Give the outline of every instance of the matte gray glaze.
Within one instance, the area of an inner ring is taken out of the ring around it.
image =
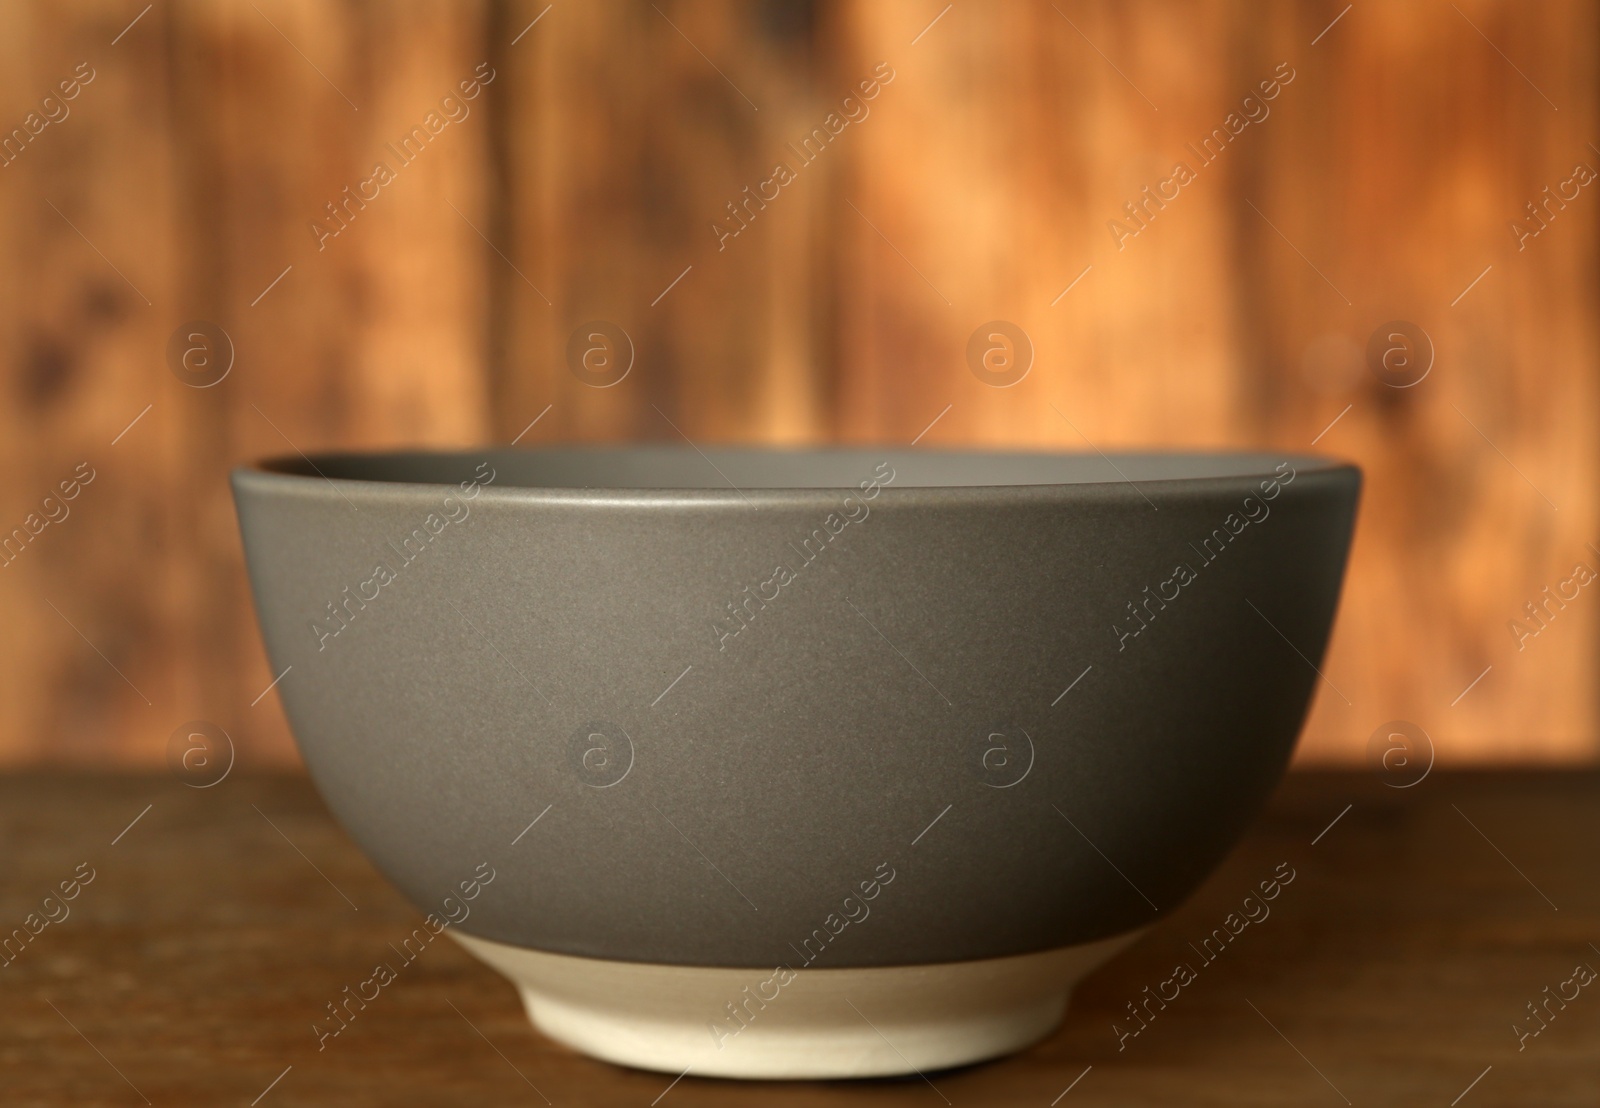
[[[281,697],[313,778],[347,831],[416,905],[485,938],[570,954],[677,964],[867,966],[989,958],[1093,940],[1154,922],[1191,892],[1239,837],[1283,771],[1315,686],[1346,563],[1361,477],[1355,468],[1321,458],[1270,455],[1031,455],[848,449],[798,452],[650,447],[298,458],[235,471],[234,486],[260,622]]]

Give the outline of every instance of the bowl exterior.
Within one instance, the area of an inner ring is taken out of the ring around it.
[[[1237,840],[1283,771],[1312,696],[1340,590],[1361,482],[1354,468],[1280,468],[1274,477],[988,489],[898,489],[882,467],[852,490],[614,493],[503,488],[488,464],[463,487],[330,481],[242,469],[233,478],[256,606],[283,704],[311,774],[336,816],[384,873],[425,912],[471,936],[560,954],[677,965],[834,968],[927,964],[1023,954],[1098,940],[1148,925],[1190,893]]]

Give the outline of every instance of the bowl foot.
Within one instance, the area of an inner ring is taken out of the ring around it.
[[[765,1079],[825,1079],[900,1075],[967,1064],[1017,1051],[1046,1037],[1060,1021],[1073,985],[1135,939],[1138,933],[1025,955],[974,961],[902,966],[813,969],[744,969],[639,963],[561,955],[487,940],[449,930],[450,935],[517,986],[532,1022],[547,1036],[594,1057],[629,1066],[674,1074]]]

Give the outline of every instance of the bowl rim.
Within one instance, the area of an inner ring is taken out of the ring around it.
[[[1148,489],[1170,495],[1252,492],[1277,480],[1316,475],[1361,484],[1361,469],[1349,461],[1316,453],[1262,449],[1174,449],[1000,450],[979,446],[938,447],[845,443],[792,446],[731,443],[687,445],[659,441],[615,444],[546,444],[534,447],[494,444],[471,448],[409,448],[325,451],[272,456],[234,467],[230,473],[236,491],[320,493],[340,497],[436,496],[460,486],[468,496],[487,495],[494,499],[611,503],[740,503],[809,501],[843,494],[894,500],[1016,497],[1034,499],[1130,497],[1149,502]],[[705,484],[519,484],[499,480],[495,460],[549,456],[572,461],[622,454],[701,460],[713,470]],[[948,463],[992,460],[1013,464],[1106,464],[1115,472],[1102,479],[968,483],[881,480],[875,484],[871,458],[890,463],[932,458]],[[867,464],[850,484],[734,484],[717,464],[750,456],[802,461],[819,458],[858,459]],[[385,463],[455,466],[453,477],[422,480],[351,475],[349,466]],[[1234,471],[1128,477],[1121,466],[1219,462]],[[470,480],[475,463],[486,463],[494,475],[480,483]]]

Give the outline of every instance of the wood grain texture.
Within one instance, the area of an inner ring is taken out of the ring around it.
[[[1443,762],[1592,760],[1600,750],[1600,605],[1550,596],[1581,562],[1597,570],[1597,187],[1551,199],[1580,164],[1600,170],[1600,13],[1576,0],[1279,5],[1045,0],[989,5],[902,0],[606,0],[576,5],[514,0],[138,4],[94,0],[65,11],[34,1],[0,12],[0,137],[85,61],[96,79],[0,169],[0,465],[0,534],[12,534],[82,462],[97,479],[1,569],[0,763],[155,764],[179,722],[215,719],[253,765],[297,762],[256,634],[224,474],[233,463],[296,450],[485,442],[909,442],[1073,449],[1189,446],[1327,450],[1363,464],[1369,481],[1347,591],[1300,756],[1309,762],[1359,760],[1378,725],[1402,717],[1427,729]],[[196,390],[168,372],[168,339],[194,319],[226,328],[237,360],[225,381]],[[634,353],[628,377],[606,389],[582,383],[568,366],[573,332],[598,319],[626,330]],[[995,319],[1020,326],[1035,352],[1029,375],[1007,389],[981,382],[969,366],[969,338]],[[1368,340],[1394,319],[1416,325],[1434,352],[1427,378],[1397,390],[1369,371]],[[471,100],[459,88],[482,71],[495,75]],[[1191,177],[1160,199],[1180,162]]]
[[[188,523],[180,495],[188,481],[181,417],[170,404],[150,408],[165,372],[160,358],[172,325],[162,317],[181,275],[176,253],[175,184],[161,75],[165,53],[146,36],[110,45],[125,19],[120,5],[94,2],[65,11],[13,5],[0,14],[6,163],[0,167],[0,295],[7,308],[0,316],[6,402],[0,410],[0,523],[7,541],[0,572],[7,632],[0,647],[0,703],[5,703],[4,747],[8,760],[97,761],[114,751],[131,762],[146,759],[139,740],[160,717],[176,710],[185,662],[185,565],[172,540]],[[85,479],[75,494],[60,487],[77,473]]]
[[[1357,459],[1368,469],[1367,495],[1340,627],[1326,670],[1354,704],[1324,694],[1304,748],[1307,755],[1335,755],[1351,733],[1400,715],[1430,728],[1448,757],[1502,758],[1513,753],[1538,760],[1594,750],[1597,607],[1577,602],[1549,608],[1548,629],[1521,643],[1508,626],[1531,601],[1597,557],[1586,545],[1597,532],[1594,469],[1596,330],[1595,205],[1573,201],[1520,250],[1512,221],[1535,227],[1524,207],[1582,163],[1600,166],[1585,138],[1596,130],[1596,12],[1585,6],[1516,9],[1480,4],[1380,8],[1342,21],[1302,63],[1312,103],[1282,116],[1251,151],[1250,188],[1278,231],[1246,212],[1245,287],[1254,305],[1245,332],[1257,432],[1285,444],[1310,440],[1347,403],[1351,409],[1319,445]],[[1352,370],[1346,388],[1329,387],[1342,349],[1366,348],[1369,335],[1394,319],[1412,321],[1432,337],[1434,369],[1416,386],[1396,390]],[[1303,10],[1297,19],[1275,19],[1258,48],[1290,55],[1322,25]],[[1316,262],[1353,303],[1346,306],[1295,251]],[[1480,673],[1483,681],[1451,705]]]
[[[4,506],[16,522],[84,457],[99,475],[60,526],[7,568],[7,605],[23,629],[4,668],[6,760],[160,762],[169,732],[189,718],[215,719],[237,737],[247,756],[280,763],[297,759],[275,701],[251,702],[272,681],[253,623],[225,473],[245,458],[347,446],[479,442],[488,435],[484,246],[469,221],[486,222],[487,96],[440,105],[485,59],[481,7],[424,3],[351,9],[311,2],[268,6],[194,4],[148,11],[98,4],[70,22],[40,13],[6,41],[31,60],[7,73],[44,91],[86,54],[98,71],[66,119],[0,174],[14,246],[2,271],[21,310],[7,315],[7,373],[16,396]],[[212,320],[232,336],[234,369],[212,388],[189,388],[169,372],[168,337],[192,320]],[[395,175],[370,203],[349,199],[382,161]],[[390,145],[426,123],[408,165]],[[148,411],[114,447],[111,439],[144,409]],[[57,277],[40,281],[37,257]]]
[[[553,10],[504,53],[509,74],[505,177],[509,252],[493,271],[504,289],[506,358],[498,377],[502,397],[496,430],[509,440],[548,405],[554,406],[529,440],[695,439],[797,442],[826,437],[825,308],[832,300],[825,258],[832,152],[771,201],[747,199],[781,160],[797,161],[785,147],[825,112],[808,83],[812,28],[806,5],[773,5],[765,17],[737,3],[655,4],[631,1]],[[582,383],[569,370],[567,343],[576,328],[598,319],[626,330],[636,352],[632,370],[619,384],[601,389]],[[730,205],[747,213],[744,224],[728,215]],[[515,34],[517,21],[507,19],[499,31]]]
[[[94,878],[0,969],[0,1100],[17,1105],[239,1104],[364,1106],[397,1104],[776,1105],[1063,1105],[1359,1105],[1592,1106],[1600,1046],[1600,982],[1549,1003],[1537,1036],[1526,1006],[1544,1006],[1581,963],[1598,969],[1600,777],[1569,772],[1558,775],[1433,775],[1412,789],[1389,789],[1370,775],[1291,775],[1253,831],[1188,904],[1166,907],[1147,935],[1080,986],[1062,1027],[1040,1044],[1000,1062],[899,1081],[746,1084],[646,1073],[609,1066],[566,1051],[533,1032],[511,986],[446,939],[434,941],[320,1051],[313,1026],[345,989],[366,978],[421,921],[338,831],[303,778],[235,776],[206,791],[158,778],[0,777],[0,846],[13,861],[0,894],[0,935],[21,924],[82,863]],[[1293,877],[1268,901],[1244,899],[1275,873]],[[1150,1001],[1140,1030],[1127,1008],[1147,1004],[1145,987],[1168,994],[1164,1008]],[[1219,927],[1238,931],[1207,959],[1196,950]],[[1176,963],[1191,965],[1196,978],[1171,997]]]

